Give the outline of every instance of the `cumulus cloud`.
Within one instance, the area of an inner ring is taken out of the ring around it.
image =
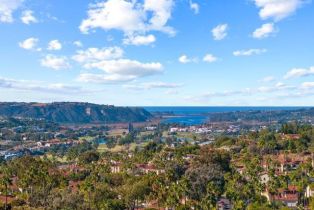
[[[174,0],[146,0],[142,3],[136,0],[131,1],[123,0],[107,0],[109,1],[104,1],[91,5],[88,11],[88,17],[82,21],[80,27],[81,32],[86,33],[93,29],[100,28],[104,30],[109,30],[114,29],[123,31],[126,34],[131,34],[138,33],[142,34],[152,30],[157,31],[161,31],[172,35],[175,33],[173,28],[167,26],[167,22],[171,17],[172,9],[174,4]]]
[[[100,2],[96,4],[91,5],[88,11],[88,18],[83,20],[80,26],[80,30],[84,33],[88,33],[90,29],[101,28],[105,30],[115,29],[122,30],[126,32],[131,32],[139,30],[144,31],[144,15],[143,11],[137,10],[135,2],[122,0],[107,0],[109,1]]]
[[[221,24],[212,29],[212,34],[214,38],[214,40],[222,40],[227,36],[228,24]]]
[[[297,78],[301,77],[305,77],[309,76],[314,75],[314,66],[311,67],[307,69],[303,68],[295,68],[286,73],[287,74],[283,77],[286,79]]]
[[[84,90],[84,89],[78,86],[72,86],[59,83],[56,83],[48,84],[45,82],[39,81],[23,80],[19,80],[0,77],[0,88],[17,90],[22,91],[36,91],[52,93],[63,94],[80,94],[85,92],[89,92],[88,90]]]
[[[37,23],[38,21],[34,15],[33,16],[33,11],[29,10],[24,11],[22,13],[21,20],[23,23],[28,25],[32,23]]]
[[[211,54],[206,54],[203,59],[204,62],[212,63],[218,60],[218,58]]]
[[[22,4],[25,1],[23,0],[1,0],[0,3],[0,22],[7,23],[12,23],[14,21],[13,16],[14,11],[18,9]]]
[[[36,48],[39,41],[39,39],[32,37],[30,38],[29,38],[21,42],[19,42],[19,47],[20,47],[26,50],[40,50],[40,48]]]
[[[305,1],[303,0],[254,0],[257,7],[260,8],[259,14],[260,18],[264,20],[267,19],[271,18],[275,20],[275,21],[279,21],[293,14],[299,8],[300,8]]]
[[[191,10],[194,10],[192,11],[196,14],[198,14],[200,9],[199,4],[196,3],[191,0],[189,2],[189,3]]]
[[[242,50],[234,51],[233,54],[235,56],[247,56],[258,55],[264,53],[268,52],[267,51],[266,49],[249,49],[247,50]]]
[[[76,56],[75,54],[72,58],[76,61],[80,63],[88,63],[95,62],[103,60],[107,60],[116,59],[122,58],[124,51],[119,47],[109,47],[105,48],[89,48],[85,50],[81,50],[77,51]]]
[[[275,33],[276,31],[276,30],[273,23],[268,23],[264,24],[259,28],[254,31],[252,35],[254,38],[261,39],[266,38]]]
[[[74,45],[77,47],[83,47],[83,45],[81,41],[74,41],[73,44]]]
[[[148,20],[148,25],[146,22],[146,26],[147,30],[152,30],[161,31],[167,33],[173,36],[175,32],[173,28],[166,25],[168,21],[171,17],[172,10],[174,5],[174,1],[172,0],[158,0],[160,1],[152,0],[145,0],[144,5],[144,10],[146,14],[146,15],[152,13],[152,17]]]
[[[95,68],[100,69],[104,71],[109,74],[116,75],[121,75],[132,76],[136,78],[138,77],[142,77],[161,73],[163,71],[163,67],[161,63],[156,62],[148,63],[143,63],[135,60],[123,59],[119,59],[117,60],[105,60],[98,62],[91,63],[85,64],[85,68]]]
[[[48,48],[46,49],[51,50],[61,50],[62,48],[62,44],[58,41],[60,40],[51,40],[48,44]]]
[[[192,61],[186,56],[188,55],[183,55],[181,56],[180,56],[178,60],[180,63],[185,63],[183,64],[188,63]]]
[[[199,62],[199,58],[197,57],[191,58],[186,55],[187,54],[182,54],[184,55],[181,55],[178,59],[179,62],[184,64],[191,63],[197,63]],[[206,54],[203,58],[202,60],[203,62],[212,63],[218,60],[218,58],[211,54]]]
[[[189,63],[194,62],[194,63],[198,61],[198,59],[196,58],[190,58],[186,55],[184,54],[182,55],[178,58],[178,60],[179,62],[185,64]]]
[[[156,40],[155,36],[151,34],[147,35],[131,35],[127,37],[123,40],[123,43],[127,45],[133,45],[137,46],[142,45],[148,45],[154,43]]]
[[[50,55],[46,55],[42,60],[41,58],[41,65],[44,67],[51,68],[55,70],[69,69],[71,66],[68,61],[66,57],[62,56],[58,56],[52,55],[48,54]]]
[[[158,62],[146,62],[146,63],[134,60],[123,58],[124,51],[118,47],[110,47],[101,49],[97,48],[89,48],[86,50],[80,50],[71,58],[79,63],[86,69],[98,69],[103,71],[103,74],[97,74],[85,73],[80,75],[78,79],[79,81],[84,82],[108,83],[113,82],[121,82],[134,80],[138,78],[159,74],[163,72],[163,65]]]

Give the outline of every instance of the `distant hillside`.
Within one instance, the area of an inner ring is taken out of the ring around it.
[[[148,120],[153,116],[149,112],[142,108],[130,107],[117,107],[109,105],[101,105],[86,103],[67,102],[53,103],[46,103],[48,104],[40,103],[13,103],[0,102],[0,116],[5,117],[20,117],[27,118],[44,119],[55,122],[64,123],[97,123],[101,122],[108,123],[131,122],[142,122]]]
[[[314,122],[314,108],[302,108],[304,109],[288,110],[276,110],[270,111],[272,110],[266,111],[266,110],[244,111],[229,112],[217,113],[211,113],[210,116],[210,120],[216,122],[226,121],[233,122],[241,120],[244,121],[254,121],[267,122],[271,120],[274,121],[281,123],[292,121]]]

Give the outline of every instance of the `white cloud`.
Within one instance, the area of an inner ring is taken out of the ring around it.
[[[134,1],[116,0],[109,0],[105,2],[100,2],[94,5],[90,6],[88,13],[88,18],[82,21],[80,26],[80,30],[85,33],[89,32],[90,29],[101,28],[105,30],[116,29],[128,32],[139,31],[137,30],[143,31],[145,28],[143,21],[144,21],[145,13],[142,11],[136,9],[136,5]]]
[[[174,1],[172,0],[157,0],[159,1],[153,0],[145,0],[144,5],[144,10],[146,14],[153,13],[152,17],[148,20],[147,29],[148,30],[152,30],[161,31],[167,33],[171,35],[174,35],[175,31],[170,27],[166,25],[168,21],[171,17],[172,10],[174,5]]]
[[[171,18],[171,14],[174,3],[173,0],[145,0],[143,4],[136,0],[131,1],[123,0],[108,0],[91,5],[88,11],[88,18],[83,20],[79,28],[84,33],[88,33],[92,29],[100,28],[105,30],[109,30],[114,29],[123,31],[126,35],[130,34],[139,33],[145,33],[152,30],[161,31],[173,35],[174,31],[171,27],[167,26],[167,21]]]
[[[10,23],[14,21],[13,16],[14,11],[19,8],[22,4],[24,0],[0,0],[0,22],[6,23]]]
[[[119,47],[110,47],[106,48],[100,48],[102,49],[96,48],[89,48],[86,50],[81,50],[77,51],[76,56],[75,54],[72,58],[76,61],[80,63],[88,63],[100,61],[105,60],[118,59],[122,57],[124,53],[123,49],[122,49]]]
[[[214,62],[218,60],[218,58],[211,54],[206,54],[203,59],[204,63],[205,62],[211,63]]]
[[[255,91],[253,92],[258,93],[270,93],[282,91],[287,90],[296,89],[297,87],[280,82],[277,83],[273,86],[264,86],[260,87]]]
[[[30,38],[29,38],[21,42],[19,42],[19,46],[24,49],[27,50],[41,50],[38,48],[36,49],[36,47],[39,41],[39,39],[32,37]]]
[[[185,54],[181,55],[178,59],[179,62],[185,64],[193,62],[195,63],[199,61],[198,60],[197,58],[190,58],[186,55]]]
[[[253,100],[261,99],[266,100],[280,100],[284,98],[300,98],[312,96],[314,95],[314,82],[304,82],[297,86],[286,84],[282,82],[279,82],[275,84],[270,86],[263,86],[255,88],[249,88],[238,90],[237,91],[235,87],[232,91],[227,91],[209,92],[194,96],[189,96],[185,98],[188,100],[199,101],[203,102],[205,100],[207,101],[212,98],[222,98],[225,100],[232,99],[232,100],[236,99],[242,101],[244,98],[253,97],[255,98]]]
[[[183,55],[181,56],[180,56],[178,60],[180,63],[185,63],[183,64],[191,62],[189,58],[188,59],[187,55]]]
[[[146,83],[142,84],[147,88],[149,89],[156,88],[161,88],[170,89],[177,88],[182,86],[182,84],[173,83],[157,82],[149,82],[151,83]]]
[[[275,20],[275,21],[279,21],[293,14],[299,8],[300,8],[305,1],[303,0],[254,0],[257,7],[260,8],[259,14],[260,18],[264,20],[267,19],[271,18]]]
[[[146,83],[136,84],[132,84],[124,85],[123,87],[128,89],[139,90],[159,89],[174,89],[184,86],[181,84],[174,83],[156,82],[148,82]]]
[[[272,76],[269,76],[265,77],[259,81],[264,82],[265,82],[265,83],[274,81],[275,79],[276,78]]]
[[[275,84],[275,90],[279,90],[277,91],[282,90],[292,89],[296,87],[295,86],[284,84],[286,83],[279,82]]]
[[[138,61],[134,60],[124,59],[119,59],[117,60],[104,60],[99,62],[89,63],[85,64],[84,67],[89,69],[90,68],[95,68],[100,69],[104,71],[109,74],[113,75],[130,76],[135,78],[153,75],[156,74],[162,73],[163,69],[163,68],[162,64],[157,62],[147,63],[142,63]]]
[[[193,10],[195,14],[198,14],[200,9],[199,5],[191,0],[189,2],[191,10]]]
[[[199,59],[197,57],[191,58],[184,54],[182,55],[178,58],[178,60],[179,62],[184,64],[191,63],[195,63],[199,62]],[[210,63],[214,62],[218,60],[218,58],[211,54],[206,54],[203,58],[202,60],[205,62]]]
[[[63,56],[47,55],[46,54],[45,58],[41,59],[41,65],[44,67],[51,68],[55,70],[69,69],[71,67],[67,60],[67,58]]]
[[[167,89],[169,90],[165,91],[165,94],[170,95],[178,95],[179,93],[180,92],[176,89]]]
[[[83,47],[83,45],[81,41],[74,41],[73,44],[74,45],[77,47]]]
[[[148,45],[154,43],[156,40],[155,36],[151,34],[147,35],[135,35],[137,36],[131,35],[127,37],[123,40],[123,43],[127,45],[137,45],[135,46],[144,45]]]
[[[266,49],[249,49],[247,50],[242,50],[234,51],[233,54],[235,56],[245,56],[258,55],[264,53],[268,52],[267,51]]]
[[[97,74],[85,73],[80,75],[78,81],[85,82],[107,83],[114,82],[122,82],[134,80],[141,77],[149,76],[162,73],[163,71],[163,65],[158,62],[153,62],[143,63],[139,61],[135,60],[125,59],[123,57],[124,52],[121,48],[117,47],[111,47],[102,49],[94,48],[90,48],[86,50],[80,50],[71,58],[79,63],[86,69],[99,69],[105,72],[102,74]]]
[[[212,29],[212,34],[214,38],[214,40],[222,40],[227,36],[228,24],[221,24]]]
[[[37,23],[38,21],[34,15],[33,16],[33,11],[29,10],[24,11],[22,13],[21,20],[23,23],[28,25],[32,23]]]
[[[95,74],[87,73],[83,73],[81,74],[80,74],[77,80],[80,82],[89,83],[95,83],[102,84],[100,83],[108,84],[112,83],[114,84],[118,82],[127,82],[136,79],[136,76],[124,75],[112,74]]]
[[[17,90],[22,91],[35,91],[51,93],[62,94],[81,94],[85,92],[90,92],[90,91],[82,89],[81,87],[76,86],[72,86],[59,83],[54,83],[50,84],[46,82],[38,81],[24,80],[20,80],[5,78],[0,77],[0,88]]]
[[[266,23],[268,24],[264,24],[259,28],[254,31],[252,35],[253,37],[259,39],[266,38],[275,33],[276,31],[276,30],[273,23]]]
[[[263,93],[272,92],[274,90],[273,87],[267,87],[264,86],[260,87],[256,90],[259,90],[257,91]]]
[[[314,75],[314,66],[313,66],[308,69],[300,68],[295,68],[286,73],[287,74],[283,77],[286,79],[296,78],[309,76]]]
[[[245,95],[250,93],[250,90],[246,89],[242,90],[227,91],[217,92],[209,92],[202,94],[198,96],[187,97],[190,99],[200,101],[204,99],[212,98],[225,97],[229,97],[239,95]]]
[[[62,44],[58,41],[60,40],[51,40],[48,44],[48,48],[46,49],[51,50],[61,50],[62,48]]]
[[[304,89],[313,89],[314,87],[314,82],[305,82],[301,84],[301,88]]]

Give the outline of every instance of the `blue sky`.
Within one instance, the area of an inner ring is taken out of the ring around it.
[[[147,106],[163,105],[168,106],[216,106],[220,105],[229,106],[313,106],[314,98],[314,6],[311,0],[153,0],[47,0],[43,1],[33,0],[0,0],[0,101],[37,101],[41,102],[64,101],[80,101],[104,104]]]

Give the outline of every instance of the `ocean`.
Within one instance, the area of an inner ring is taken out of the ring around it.
[[[227,112],[242,111],[250,111],[263,110],[267,111],[286,110],[295,110],[305,108],[310,108],[308,107],[268,107],[262,106],[264,107],[248,106],[233,106],[235,107],[227,106],[223,106],[193,107],[170,107],[163,106],[157,107],[150,106],[152,107],[143,107],[148,111],[152,113],[160,112],[163,113],[172,113],[177,116],[172,116],[164,119],[161,123],[173,123],[191,125],[195,125],[202,124],[208,121],[208,114],[211,113]]]

